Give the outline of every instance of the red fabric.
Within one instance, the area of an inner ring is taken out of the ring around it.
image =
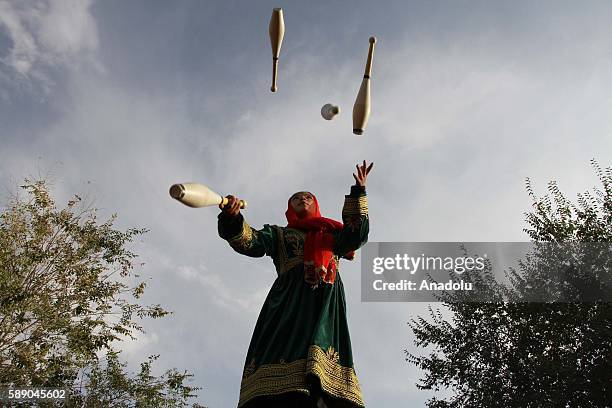
[[[313,286],[317,286],[320,279],[327,283],[333,284],[335,280],[337,270],[337,266],[333,256],[333,249],[334,241],[332,231],[343,229],[343,224],[332,219],[326,218],[321,216],[317,198],[312,194],[315,210],[306,218],[299,218],[297,214],[291,205],[291,197],[288,202],[288,208],[285,214],[288,222],[288,227],[298,229],[306,232],[306,237],[304,245],[304,261],[305,281]],[[344,256],[348,259],[354,259],[354,251],[352,251]]]

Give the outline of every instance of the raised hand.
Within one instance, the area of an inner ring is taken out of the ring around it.
[[[354,172],[353,174],[353,178],[354,177],[358,186],[365,186],[366,184],[366,180],[369,173],[372,169],[374,163],[373,162],[368,166],[366,162],[366,160],[364,160],[362,165],[356,165],[357,171],[357,176]]]

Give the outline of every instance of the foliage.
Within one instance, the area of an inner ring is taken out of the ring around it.
[[[608,301],[560,303],[528,302],[528,288],[537,285],[543,276],[534,263],[524,262],[519,272],[513,271],[510,288],[498,289],[501,295],[510,296],[514,302],[475,303],[446,301],[444,305],[450,313],[450,318],[438,310],[430,309],[430,319],[419,317],[408,322],[416,336],[415,345],[431,350],[427,356],[417,356],[406,351],[407,360],[427,372],[417,387],[438,392],[443,389],[452,390],[452,396],[444,398],[434,397],[427,402],[429,408],[488,407],[608,407],[612,390],[612,372],[610,363],[612,354],[612,307]],[[539,198],[534,195],[529,178],[527,182],[527,191],[533,202],[534,211],[525,215],[529,226],[525,231],[532,240],[540,242],[593,242],[606,243],[604,254],[608,268],[601,268],[608,276],[592,275],[583,277],[588,285],[609,291],[609,286],[600,286],[600,278],[609,280],[610,246],[612,239],[612,167],[603,171],[594,160],[593,165],[604,189],[578,195],[578,205],[573,204],[563,196],[555,182],[548,184],[549,195]],[[585,270],[584,263],[578,262],[577,269]],[[573,289],[583,287],[574,284]]]
[[[137,320],[144,318],[161,318],[169,313],[159,305],[142,306],[136,302],[144,292],[145,285],[134,272],[137,255],[128,249],[131,242],[147,230],[132,228],[122,232],[113,228],[114,216],[104,222],[98,222],[96,210],[83,205],[81,198],[76,196],[60,209],[56,207],[46,182],[25,180],[25,198],[15,195],[0,215],[0,384],[22,386],[73,387],[76,381],[86,380],[85,390],[89,389],[92,397],[110,396],[111,389],[105,381],[122,379],[125,390],[120,387],[116,390],[130,396],[145,395],[148,402],[164,396],[162,384],[171,392],[165,401],[175,401],[178,407],[196,388],[186,387],[181,383],[191,375],[168,372],[158,379],[148,376],[151,361],[144,363],[143,370],[138,377],[131,379],[123,372],[113,345],[134,337],[134,333],[143,331]],[[97,357],[103,353],[107,355],[107,368],[102,368]],[[89,369],[90,375],[82,374]]]
[[[170,369],[157,378],[151,374],[152,364],[160,355],[150,356],[148,361],[141,363],[139,373],[131,377],[125,370],[127,364],[120,362],[117,351],[109,351],[106,356],[105,364],[95,364],[90,367],[87,373],[83,373],[87,383],[86,391],[80,388],[76,390],[71,402],[76,406],[85,407],[188,407],[186,400],[194,396],[193,392],[198,388],[186,386],[184,382],[192,376],[186,372],[181,373],[174,369]],[[205,408],[198,404],[194,404],[192,408]]]

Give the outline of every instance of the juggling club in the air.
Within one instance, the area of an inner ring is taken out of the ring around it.
[[[269,25],[269,33],[271,44],[273,59],[273,70],[271,91],[276,93],[277,87],[276,83],[277,77],[279,56],[285,30],[285,26],[284,21],[282,8],[274,8],[272,14]]]
[[[370,80],[374,47],[376,41],[376,37],[369,37],[369,48],[365,70],[362,82],[356,99],[353,108],[352,116],[353,120],[353,133],[357,135],[362,135],[369,119],[370,111]]]

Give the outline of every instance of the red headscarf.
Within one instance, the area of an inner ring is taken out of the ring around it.
[[[311,193],[315,207],[315,211],[306,218],[299,218],[296,213],[291,204],[291,197],[288,202],[288,208],[285,214],[288,221],[288,227],[301,230],[306,232],[306,236],[304,246],[304,263],[305,281],[315,287],[318,285],[320,279],[327,283],[333,284],[335,280],[337,269],[336,261],[333,257],[333,250],[334,240],[332,232],[343,229],[343,224],[332,219],[326,218],[321,216],[317,198]],[[354,251],[352,251],[344,256],[348,259],[353,259],[354,255]]]

